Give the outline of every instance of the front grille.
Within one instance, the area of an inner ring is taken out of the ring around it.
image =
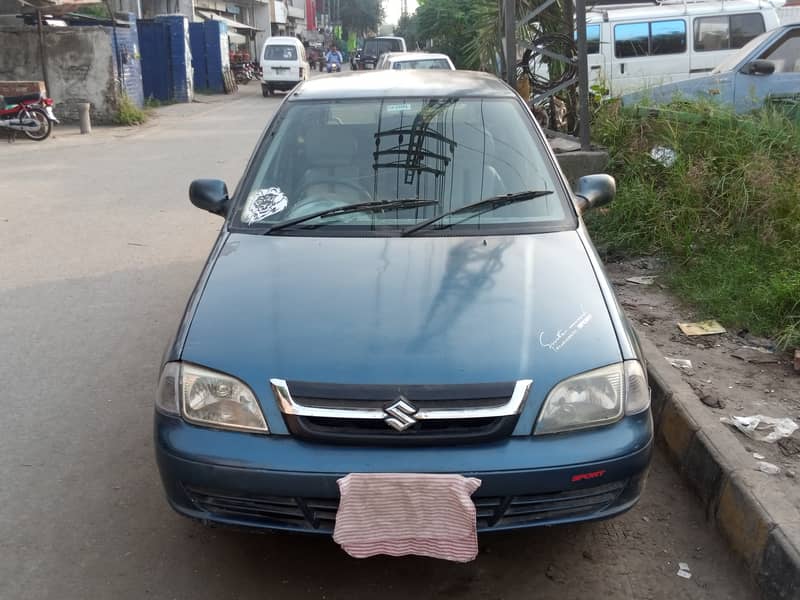
[[[567,519],[575,519],[588,517],[609,507],[616,501],[627,484],[627,479],[599,486],[561,492],[516,496],[475,497],[477,531],[485,532],[508,527],[532,525]],[[186,491],[197,508],[219,518],[233,520],[256,526],[329,533],[333,531],[339,499],[319,499],[296,497],[242,495],[191,487],[186,486]]]
[[[482,419],[461,419],[420,422],[403,431],[397,431],[387,426],[382,420],[366,419],[336,419],[313,417],[300,417],[285,414],[284,418],[291,433],[299,438],[329,443],[354,444],[371,444],[396,446],[458,444],[485,442],[506,437],[511,434],[516,424],[517,416],[502,417]]]
[[[513,431],[530,387],[530,381],[477,384],[433,385],[352,385],[272,380],[272,386],[288,429],[295,436],[304,439],[329,443],[395,445],[426,445],[487,442],[509,436]],[[401,414],[391,413],[398,402],[406,404]],[[391,425],[393,421],[405,428],[399,431]]]

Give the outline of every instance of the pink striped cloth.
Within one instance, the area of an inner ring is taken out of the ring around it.
[[[481,485],[481,480],[454,474],[409,474],[355,473],[338,480],[341,498],[334,529],[334,539],[347,553],[356,558],[363,558],[380,554],[399,556],[412,554],[466,563],[477,556],[476,509],[470,497]]]

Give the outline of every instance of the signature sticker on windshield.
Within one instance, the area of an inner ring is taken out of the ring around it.
[[[407,111],[411,110],[411,105],[407,103],[401,104],[391,104],[386,106],[387,112],[400,112]]]
[[[242,213],[242,221],[248,225],[259,222],[286,209],[288,202],[287,196],[277,187],[256,190],[251,193],[247,200]]]
[[[592,315],[588,313],[581,306],[581,312],[569,325],[566,329],[557,331],[555,336],[549,343],[545,343],[544,338],[544,331],[540,332],[539,340],[541,346],[557,352],[562,348],[577,334],[579,330],[585,327],[592,319]]]

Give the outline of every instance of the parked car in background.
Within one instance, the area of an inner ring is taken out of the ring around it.
[[[455,66],[446,54],[415,52],[404,52],[402,53],[388,53],[383,55],[379,60],[376,69],[393,69],[397,70],[406,69],[424,69],[455,70]]]
[[[294,37],[284,37],[276,36],[267,39],[262,49],[261,56],[262,78],[262,95],[266,97],[272,94],[277,90],[287,91],[296,86],[299,82],[307,80],[309,76],[310,66],[308,62],[305,48],[300,40]]]
[[[649,87],[706,75],[755,37],[780,25],[775,6],[783,6],[784,0],[731,0],[687,3],[682,0],[668,0],[655,6],[615,7],[598,7],[587,12],[587,35],[590,84],[600,84],[607,88],[612,96],[619,96]]]
[[[738,112],[745,112],[762,106],[766,103],[784,103],[797,105],[800,100],[800,22],[769,31],[754,39],[719,66],[709,76],[653,87],[641,92],[627,95],[622,98],[624,104],[633,104],[645,101],[655,104],[665,104],[678,98],[691,99],[703,99],[730,105]]]
[[[190,186],[191,203],[223,218],[222,228],[162,363],[154,414],[156,456],[169,504],[181,514],[209,523],[331,534],[340,498],[337,480],[349,473],[447,473],[479,478],[482,484],[473,496],[480,532],[607,518],[631,509],[643,490],[654,441],[648,381],[638,342],[616,299],[581,217],[584,212],[613,200],[616,185],[609,175],[586,176],[571,190],[529,108],[510,86],[483,72],[381,71],[317,78],[301,83],[276,110],[232,196],[221,180],[197,180]]]
[[[404,38],[385,36],[366,39],[359,57],[356,62],[357,69],[374,69],[381,55],[388,52],[406,52],[407,48]]]

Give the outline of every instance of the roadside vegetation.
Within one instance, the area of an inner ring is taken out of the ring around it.
[[[126,94],[122,94],[117,108],[116,123],[125,126],[142,125],[147,119],[147,112],[136,105]]]
[[[708,318],[717,318],[731,328],[748,329],[751,333],[771,336],[781,348],[800,346],[800,125],[783,113],[768,111],[742,117],[706,104],[681,104],[656,113],[643,109],[624,109],[610,103],[599,110],[592,128],[596,141],[610,149],[612,174],[618,179],[618,197],[607,209],[588,216],[587,223],[597,244],[606,255],[661,254],[668,259],[667,281],[680,297],[696,306]],[[675,161],[652,159],[651,152],[656,146],[673,150]]]

